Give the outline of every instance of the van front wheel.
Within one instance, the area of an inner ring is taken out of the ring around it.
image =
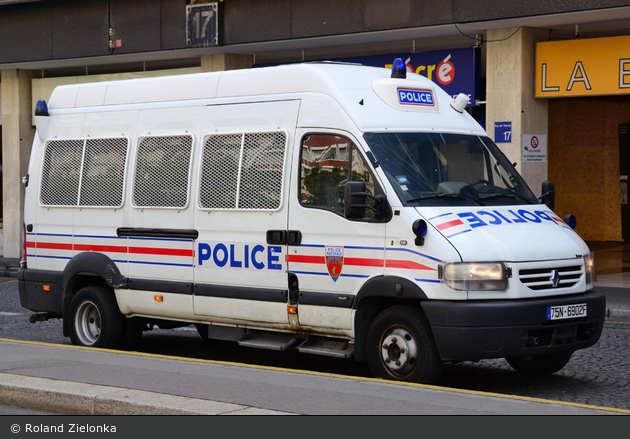
[[[112,348],[118,348],[121,341],[123,329],[123,317],[119,310],[114,296],[107,288],[99,287],[87,287],[80,290],[74,297],[71,302],[68,315],[69,321],[69,334],[73,344],[81,346]]]
[[[414,308],[406,306],[395,306],[385,310],[376,317],[369,330],[367,341],[367,358],[370,369],[374,376],[393,380],[432,384],[436,383],[440,378],[443,366],[429,328],[429,323],[422,312]]]

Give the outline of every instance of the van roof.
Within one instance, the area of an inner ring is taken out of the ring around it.
[[[310,92],[318,92],[335,96],[342,90],[355,90],[370,89],[373,78],[389,78],[390,73],[388,69],[341,63],[317,62],[207,73],[202,73],[174,76],[122,80],[59,86],[52,93],[49,104],[49,110],[102,106],[189,100]],[[431,81],[419,75],[411,74],[413,78],[434,89],[439,93],[444,93]]]

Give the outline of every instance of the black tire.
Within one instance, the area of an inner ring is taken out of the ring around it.
[[[424,314],[418,309],[406,306],[394,306],[383,311],[372,321],[367,340],[367,360],[372,374],[376,377],[393,380],[431,384],[437,383],[442,373],[443,365],[431,333],[429,324]]]
[[[109,348],[117,349],[121,341],[123,326],[123,317],[119,310],[113,291],[103,287],[86,287],[77,292],[70,304],[68,316],[68,327],[71,340],[73,344],[83,346]]]
[[[528,358],[505,358],[512,368],[521,373],[531,375],[548,375],[560,371],[569,361],[573,352],[567,352],[563,353],[552,354]]]
[[[131,318],[123,318],[123,327],[121,340],[119,348],[120,350],[131,351],[137,350],[141,340],[143,332],[146,327],[145,319],[138,317],[133,317]]]

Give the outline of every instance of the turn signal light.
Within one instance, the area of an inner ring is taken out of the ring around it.
[[[48,292],[52,291],[51,290],[51,286],[49,285],[43,285],[42,287],[43,291]]]
[[[154,298],[154,300],[159,302],[163,302],[163,296],[161,295],[155,295]]]
[[[297,307],[289,306],[287,308],[287,313],[290,314],[297,314]]]

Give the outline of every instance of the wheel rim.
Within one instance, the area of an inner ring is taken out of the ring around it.
[[[77,310],[75,320],[76,335],[82,344],[88,346],[95,344],[98,339],[101,332],[101,326],[102,324],[100,312],[94,303],[90,301],[86,301],[81,304]]]
[[[398,327],[387,331],[382,338],[380,351],[382,363],[392,376],[403,377],[410,375],[416,367],[418,359],[418,349],[416,341],[411,333],[404,328]]]

